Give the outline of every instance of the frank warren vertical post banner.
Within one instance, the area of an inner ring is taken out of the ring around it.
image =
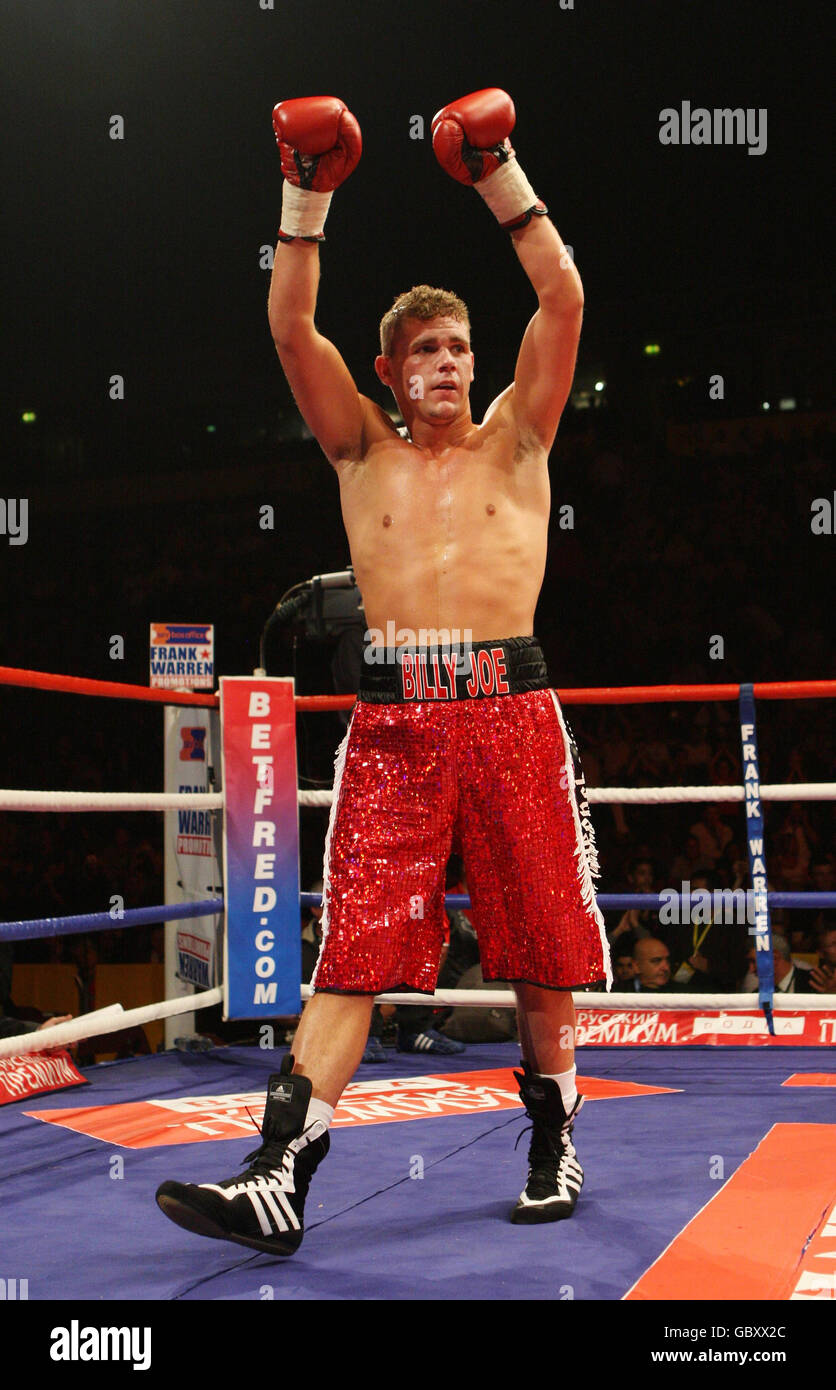
[[[224,871],[226,914],[225,955],[225,1018],[269,1018],[301,1012],[301,947],[299,891],[299,854],[294,686],[293,679],[229,677],[220,681],[225,803],[224,832]]]

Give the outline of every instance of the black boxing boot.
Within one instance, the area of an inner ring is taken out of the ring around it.
[[[312,1174],[330,1147],[328,1128],[321,1119],[304,1128],[312,1087],[311,1081],[302,1075],[291,1075],[294,1059],[290,1056],[283,1059],[280,1072],[269,1076],[261,1146],[243,1160],[249,1166],[238,1175],[215,1184],[185,1184],[167,1181],[157,1189],[156,1200],[163,1213],[182,1228],[207,1237],[227,1240],[278,1256],[289,1256],[298,1249],[304,1234],[303,1216],[304,1204]]]
[[[558,1084],[553,1080],[536,1075],[525,1061],[522,1072],[515,1072],[520,1094],[532,1124],[532,1134],[529,1150],[529,1170],[526,1186],[511,1214],[511,1221],[517,1224],[536,1224],[566,1219],[572,1215],[583,1184],[583,1173],[572,1142],[574,1120],[583,1103],[583,1097],[579,1095],[570,1113],[566,1113]]]

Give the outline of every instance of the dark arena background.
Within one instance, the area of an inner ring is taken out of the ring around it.
[[[453,290],[469,304],[477,372],[471,397],[475,421],[512,378],[517,348],[537,301],[504,235],[473,193],[447,179],[432,154],[429,122],[443,104],[484,86],[504,87],[516,103],[515,152],[572,254],[583,280],[586,308],[574,383],[550,458],[552,509],[547,567],[535,622],[555,688],[833,680],[836,489],[833,371],[831,74],[825,70],[822,5],[670,0],[465,0],[445,6],[363,0],[5,0],[2,17],[3,355],[0,408],[0,666],[147,686],[150,622],[214,623],[216,676],[252,674],[265,621],[293,586],[349,564],[336,477],[296,409],[272,345],[265,308],[283,186],[270,111],[283,98],[332,92],[346,102],[363,128],[363,158],[330,207],[316,325],[339,347],[362,393],[396,411],[373,371],[379,321],[397,293],[421,282]],[[621,1364],[645,1368],[678,1310],[629,1326],[636,1299],[682,1299],[683,1282],[624,1297],[716,1191],[708,1159],[725,1152],[728,1179],[762,1139],[761,1093],[806,1070],[834,1081],[826,1049],[798,1053],[776,1078],[759,1052],[712,1102],[730,1063],[705,1048],[679,1062],[658,1049],[599,1049],[578,1071],[641,1086],[645,1098],[596,1106],[583,1141],[598,1182],[573,1254],[565,1227],[522,1233],[496,1224],[507,1135],[475,1145],[486,1117],[443,1118],[422,1149],[416,1130],[380,1159],[382,1176],[356,1192],[349,1181],[403,1125],[347,1134],[330,1207],[351,1212],[285,1267],[173,1231],[154,1208],[153,1187],[179,1163],[199,1181],[227,1166],[177,1147],[153,1156],[154,1172],[117,1184],[85,1171],[67,1194],[67,1225],[128,1202],[147,1279],[99,1275],[64,1234],[59,1249],[79,1273],[63,1287],[32,1267],[29,1300],[229,1298],[563,1300],[558,1342],[574,1344],[580,1300],[616,1300]],[[163,815],[0,812],[0,921],[103,911],[114,891],[131,907],[163,903]],[[154,791],[162,787],[163,731],[160,707],[1,686],[0,786],[57,790]],[[579,706],[569,711],[590,787],[733,784],[743,781],[736,705],[698,702]],[[715,827],[695,805],[593,807],[604,894],[656,891],[698,869]],[[157,1058],[147,1037],[75,1056],[91,1079],[116,1055],[104,1100],[59,1093],[39,1107],[128,1103],[128,1068],[169,1067],[139,1088],[259,1091],[269,1069],[252,1023],[222,1024],[219,1009],[197,1025],[247,1073],[235,1087],[209,1071],[175,1077],[179,1053]],[[833,700],[759,702],[759,770],[764,783],[828,783],[835,774]],[[80,1013],[94,1006],[97,969],[162,962],[163,926],[129,931],[1,945],[6,1001],[36,1019],[8,983],[17,966],[74,965]],[[832,801],[798,800],[766,806],[770,890],[834,892],[836,851]],[[57,1239],[29,1226],[38,1188],[11,1187],[10,1171],[76,1162],[66,1134],[12,1106],[0,1111],[8,1243],[0,1281],[29,1278],[25,1242]],[[297,694],[333,694],[340,628],[298,620],[272,626],[265,647],[268,674],[295,676]],[[345,716],[302,713],[297,724],[300,787],[330,787]],[[509,1070],[518,1056],[507,1043],[442,1062],[391,1055],[388,1076]],[[445,1182],[406,1182],[425,1202],[414,1217],[370,1193],[393,1187],[417,1151],[431,1168],[449,1148],[458,1154]],[[826,1091],[781,1091],[777,1129],[834,1130]],[[716,888],[733,882],[747,856],[741,807],[721,805],[724,834],[709,867]],[[810,960],[836,913],[775,911],[772,928]],[[738,141],[687,139],[694,109],[743,108]],[[301,814],[301,884],[320,878],[327,808]],[[471,1237],[458,1205],[462,1186],[490,1190],[492,1231]],[[662,1147],[675,1129],[674,1199],[661,1215],[657,1201],[670,1173]],[[663,1110],[689,1084],[701,1092],[691,1122]],[[538,1241],[557,1232],[562,1264],[546,1268]],[[745,952],[723,987],[742,988]],[[717,1303],[703,1321],[730,1321]],[[773,1162],[796,1162],[786,1143]]]

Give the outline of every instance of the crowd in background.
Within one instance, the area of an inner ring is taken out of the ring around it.
[[[799,439],[693,458],[576,429],[555,450],[549,561],[536,624],[556,687],[822,678],[832,675],[832,617],[827,599],[828,538],[810,533],[811,501],[827,494],[828,438]],[[32,502],[29,543],[15,554],[28,601],[7,606],[0,664],[142,683],[148,682],[148,624],[152,621],[214,622],[217,673],[241,674],[257,666],[259,630],[282,593],[300,580],[341,567],[348,561],[334,478],[315,450],[301,456],[277,469],[273,494],[210,498],[191,509],[165,507],[166,478],[156,479],[154,504],[136,509],[130,527],[118,527],[107,508],[91,513],[63,548],[76,551],[59,566],[50,560],[51,537]],[[162,816],[3,814],[0,818],[0,921],[106,910],[114,893],[129,907],[164,901]],[[84,790],[152,790],[162,786],[162,723],[159,709],[3,689],[7,725],[17,732],[0,754],[0,781],[7,786]],[[568,707],[589,787],[741,783],[740,738],[734,703]],[[603,872],[599,892],[680,890],[685,881],[717,889],[748,883],[741,806],[722,803],[592,808]],[[641,941],[663,941],[671,980],[692,960],[691,988],[739,989],[749,980],[751,937],[714,926],[705,940],[663,932],[653,914],[607,914],[607,930],[627,981],[642,975],[635,959],[651,952]],[[833,891],[836,886],[836,839],[831,804],[801,800],[766,806],[768,874],[771,889]],[[836,762],[831,703],[766,701],[758,705],[760,770],[762,782],[830,781]],[[162,959],[162,928],[150,927],[26,943],[15,948],[16,959],[76,963],[82,990],[98,962],[144,962]],[[298,692],[329,690],[333,643],[309,641],[300,630],[274,635],[268,659],[270,674],[295,674]],[[335,748],[345,727],[336,714],[299,720],[299,761],[302,784],[329,786]],[[773,927],[803,968],[813,967],[834,913],[773,912]],[[320,873],[326,814],[302,812],[301,881],[311,883]],[[109,642],[114,633],[125,637],[125,659],[111,660]],[[221,480],[236,468],[233,450],[217,469]],[[265,502],[274,508],[272,529],[262,524]],[[32,624],[31,613],[50,615],[49,623]]]

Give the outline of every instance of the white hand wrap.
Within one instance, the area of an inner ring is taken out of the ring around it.
[[[281,233],[287,237],[306,237],[321,238],[332,196],[332,192],[319,192],[301,189],[285,179],[283,186],[281,224]]]
[[[528,180],[513,155],[508,161],[488,176],[473,185],[496,217],[500,224],[504,225],[521,217],[540,202]]]

